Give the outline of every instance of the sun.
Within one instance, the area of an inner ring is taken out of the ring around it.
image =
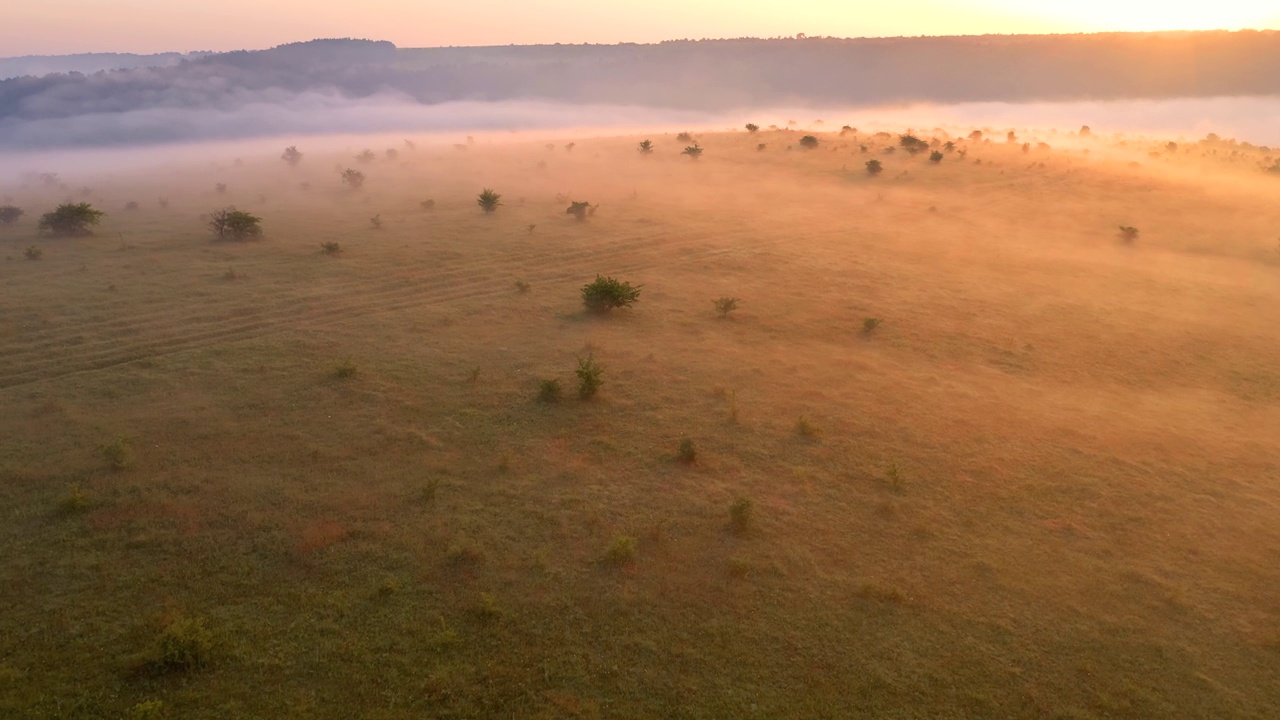
[[[1005,5],[1010,9],[1037,16],[1064,27],[1064,31],[1103,32],[1107,31],[1144,32],[1182,30],[1230,30],[1275,28],[1280,26],[1280,8],[1271,0],[1176,0],[1164,3],[1130,2],[1126,0],[1067,0],[1063,2],[1028,3],[1006,0]]]

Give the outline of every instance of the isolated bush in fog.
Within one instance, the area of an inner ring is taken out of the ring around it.
[[[593,214],[594,209],[589,202],[583,202],[573,201],[568,209],[566,209],[566,213],[574,216],[580,221],[584,221],[588,214]]]
[[[687,147],[682,152],[682,154],[687,155],[692,159],[695,160],[699,159],[704,150],[696,143],[695,144]]]
[[[910,154],[914,155],[929,148],[928,143],[913,135],[907,134],[899,137],[899,145]]]
[[[484,188],[477,198],[477,204],[487,213],[493,213],[501,204],[500,200],[501,195],[489,188]]]
[[[944,158],[943,152],[937,151],[933,151],[930,156],[930,161],[935,164],[941,163]]]
[[[294,146],[289,146],[284,151],[280,158],[291,166],[297,166],[304,155]]]
[[[653,151],[653,142],[647,139],[639,143],[638,148],[639,153],[643,155],[650,155]]]
[[[585,358],[578,357],[578,367],[575,373],[579,379],[579,396],[583,399],[589,399],[595,396],[603,383],[602,379],[603,367],[595,361],[593,355],[589,355]]]
[[[361,189],[365,181],[365,176],[363,172],[350,168],[346,168],[341,175],[341,181],[352,189],[357,190]]]
[[[1120,236],[1125,242],[1132,243],[1138,238],[1140,232],[1137,227],[1129,226],[1120,226],[1119,228]]]
[[[714,300],[713,303],[717,312],[719,313],[721,318],[727,318],[728,314],[737,308],[739,300],[737,298],[725,296]]]
[[[677,141],[682,142],[692,142],[693,138],[692,134],[688,132],[680,132],[676,137]]]
[[[262,237],[261,220],[252,214],[238,210],[233,207],[229,207],[214,211],[208,215],[207,225],[220,240],[227,240],[240,241]]]
[[[99,223],[105,213],[92,207],[90,203],[65,203],[57,207],[54,211],[44,214],[39,222],[39,232],[57,236],[79,236],[92,234],[91,228]]]
[[[818,137],[811,135],[806,135],[800,139],[799,144],[803,147],[809,149],[816,148],[819,143]]]
[[[865,163],[866,171],[873,176],[880,174],[883,170],[882,163],[878,160],[870,160]]]
[[[354,158],[361,163],[368,163],[374,161],[376,157],[375,153],[369,149],[365,149]]]
[[[759,126],[753,123],[749,123],[745,125],[745,128],[748,132],[753,134],[759,131]]]
[[[602,314],[607,313],[616,308],[627,307],[637,302],[641,291],[639,287],[632,287],[629,282],[620,281],[612,277],[598,275],[594,281],[584,286],[581,293],[584,306],[590,311]]]
[[[0,206],[0,224],[9,225],[17,221],[26,212],[20,208],[12,205]]]

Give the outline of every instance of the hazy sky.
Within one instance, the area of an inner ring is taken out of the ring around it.
[[[0,27],[0,56],[86,52],[148,52],[258,48],[319,37],[358,37],[390,40],[402,47],[552,43],[650,42],[676,38],[808,35],[858,36],[1121,31],[1225,28],[1280,29],[1280,2],[1269,0],[898,0],[650,0],[644,3],[603,0],[488,0],[472,3],[449,0],[204,0],[43,0],[8,3]]]

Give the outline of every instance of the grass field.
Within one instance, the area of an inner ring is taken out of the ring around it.
[[[640,157],[633,137],[561,138],[555,143],[483,139],[463,149],[432,145],[358,166],[349,152],[311,152],[292,170],[272,154],[81,177],[0,188],[28,213],[0,237],[0,697],[0,716],[19,718],[1277,718],[1280,699],[1280,180],[1257,169],[1266,151],[1222,141],[1166,150],[1163,142],[1043,135],[1052,149],[965,140],[940,163],[896,151],[897,136],[821,134],[813,151],[787,130],[700,135],[701,159],[684,158],[673,135],[653,135],[655,155]],[[92,238],[37,237],[36,219],[70,196],[109,212]],[[600,273],[643,286],[637,305],[600,317],[583,312],[579,290]],[[228,204],[263,217],[264,240],[214,243],[200,216]],[[580,401],[574,369],[589,354],[605,368],[599,395]],[[361,191],[342,187],[337,170],[351,165],[369,176]],[[485,186],[503,194],[499,210],[485,215],[474,200]],[[563,401],[538,402],[540,382],[557,378]],[[599,204],[584,222],[564,214],[570,200]],[[720,319],[712,301],[728,295],[741,307]],[[1121,224],[1141,230],[1132,244],[1117,237]],[[862,169],[871,157],[885,164],[877,178]],[[678,457],[687,438],[697,459]]]

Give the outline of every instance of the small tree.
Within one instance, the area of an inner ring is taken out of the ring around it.
[[[1125,242],[1130,243],[1134,242],[1139,236],[1139,232],[1138,228],[1131,226],[1120,226],[1119,228],[1121,237]]]
[[[347,185],[353,190],[360,190],[365,182],[365,176],[363,172],[350,168],[346,168],[341,174],[341,179],[343,183]]]
[[[21,216],[25,214],[24,210],[18,207],[11,205],[0,206],[0,224],[5,225],[10,225],[17,221]]]
[[[581,293],[584,306],[590,311],[602,314],[610,312],[614,308],[628,307],[638,301],[641,287],[632,287],[630,283],[621,281],[611,277],[597,275],[596,279],[583,287]]]
[[[949,152],[953,152],[956,148],[956,144],[952,141],[947,141],[943,146],[944,151]]]
[[[677,142],[692,142],[693,138],[692,134],[688,132],[681,132],[676,136]]]
[[[931,163],[938,164],[943,161],[944,157],[943,153],[935,150],[931,154],[929,159]]]
[[[566,214],[572,215],[580,221],[584,221],[592,207],[589,202],[583,202],[573,201],[570,207],[566,209]]]
[[[370,163],[376,159],[376,154],[370,149],[366,149],[354,157],[358,162],[364,164]]]
[[[753,123],[749,123],[745,125],[745,129],[750,133],[753,134],[759,131],[759,126]]]
[[[650,155],[653,151],[653,142],[647,139],[639,143],[638,148],[639,153],[643,155]]]
[[[721,318],[727,318],[728,314],[738,308],[738,299],[731,297],[722,297],[713,301],[716,310],[720,315]]]
[[[207,225],[215,234],[219,240],[227,240],[240,241],[259,238],[263,235],[259,218],[249,213],[237,210],[233,207],[228,207],[210,213]]]
[[[105,213],[94,208],[88,203],[64,203],[51,212],[43,215],[38,226],[40,232],[56,236],[80,236],[93,234],[91,228],[99,223]]]
[[[884,171],[882,163],[878,160],[873,159],[868,161],[865,163],[866,171],[873,176],[877,175]]]
[[[294,146],[289,146],[284,151],[281,157],[281,159],[291,166],[297,166],[304,155]]]
[[[588,399],[595,396],[602,385],[602,374],[604,368],[595,361],[593,355],[589,354],[587,358],[578,357],[578,367],[575,373],[580,380],[579,395],[582,399]]]
[[[688,146],[682,151],[682,154],[687,155],[693,160],[698,160],[703,152],[703,150],[696,142],[694,145]]]
[[[801,147],[808,149],[816,148],[818,146],[819,142],[817,137],[812,135],[806,135],[800,139],[799,143]]]
[[[484,188],[477,198],[477,204],[482,208],[485,213],[493,213],[501,204],[500,200],[501,195],[489,188]]]

